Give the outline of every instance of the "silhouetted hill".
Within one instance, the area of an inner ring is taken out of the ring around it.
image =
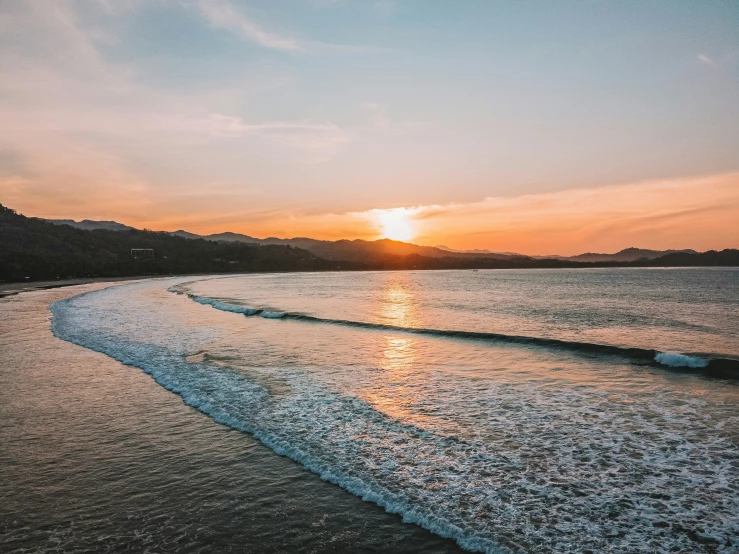
[[[519,254],[502,254],[483,251],[458,251],[441,248],[416,245],[415,244],[385,239],[369,241],[359,239],[330,241],[301,237],[285,239],[273,237],[261,239],[238,233],[228,232],[206,235],[200,235],[183,230],[178,230],[170,233],[171,235],[190,239],[202,239],[221,242],[238,242],[265,245],[276,245],[289,246],[306,249],[317,256],[328,260],[366,262],[371,259],[378,259],[387,255],[406,256],[414,254],[426,257],[439,258],[452,257],[469,258],[488,257],[500,259],[506,259]],[[70,220],[47,220],[56,224],[64,224],[83,229],[130,230],[134,228],[114,222],[85,220],[81,223]]]
[[[351,240],[326,241],[302,237],[286,239],[271,237],[264,239],[260,239],[241,234],[229,232],[202,236],[189,234],[183,231],[176,231],[177,236],[183,236],[203,238],[210,240],[228,242],[243,242],[256,244],[287,245],[305,249],[322,258],[335,261],[367,262],[388,255],[401,256],[416,255],[433,258],[444,258],[448,257],[469,258],[487,257],[501,259],[507,259],[511,256],[494,253],[473,253],[449,251],[440,248],[416,245],[411,243],[382,239],[374,241],[368,241],[359,239]]]
[[[340,261],[366,262],[388,256],[408,256],[413,255],[431,258],[447,258],[476,259],[480,257],[495,259],[509,259],[510,256],[495,254],[483,254],[455,253],[443,250],[435,247],[421,246],[409,243],[384,239],[369,241],[359,239],[351,240],[325,241],[305,238],[287,239],[268,238],[263,240],[263,244],[288,244],[308,250],[320,257],[331,260]]]
[[[560,258],[573,261],[590,262],[630,262],[642,259],[655,259],[670,254],[677,253],[698,254],[693,250],[668,250],[662,251],[656,250],[642,249],[630,247],[613,254],[587,253],[568,257]]]
[[[58,219],[56,220],[44,220],[57,225],[67,225],[78,229],[89,230],[96,230],[101,229],[113,231],[123,231],[134,230],[134,228],[114,221],[95,221],[86,219],[78,222],[70,219]]]
[[[330,241],[301,237],[285,239],[273,237],[262,239],[238,233],[228,232],[206,235],[200,235],[183,230],[170,232],[171,235],[190,239],[204,239],[212,241],[249,243],[253,244],[290,246],[307,250],[316,256],[331,261],[346,261],[367,264],[377,263],[384,265],[386,256],[406,256],[415,255],[432,258],[459,258],[468,260],[489,259],[507,260],[520,264],[525,259],[548,260],[561,260],[586,263],[633,262],[643,259],[652,260],[670,254],[677,253],[698,254],[693,250],[654,250],[631,247],[612,254],[598,253],[586,253],[573,256],[526,256],[512,252],[495,252],[480,249],[468,250],[457,250],[444,246],[430,247],[386,239],[368,241],[359,239]],[[131,230],[134,228],[112,221],[99,221],[47,220],[57,224],[64,224],[83,229]]]
[[[430,269],[502,269],[527,268],[642,267],[739,266],[739,250],[731,249],[701,253],[690,251],[673,252],[650,259],[642,254],[649,251],[626,249],[627,254],[636,252],[642,257],[633,261],[579,261],[561,258],[539,258],[515,255],[467,252],[455,253],[441,249],[388,240],[370,241],[356,240],[322,241],[307,238],[281,239],[274,238],[260,239],[232,233],[213,234],[206,239],[183,231],[173,233],[134,230],[81,229],[65,224],[55,224],[39,219],[26,217],[0,205],[0,280],[16,281],[28,278],[35,280],[93,276],[110,277],[144,275],[285,271]],[[154,257],[132,256],[131,248],[153,249]]]
[[[695,253],[691,254],[692,251],[680,251],[672,253],[652,259],[643,259],[627,264],[636,267],[687,267],[710,266],[735,266],[739,267],[739,250],[735,249],[726,249],[721,251],[715,251],[713,250],[701,253]]]
[[[168,233],[173,236],[177,236],[182,238],[193,239],[199,239],[204,238],[199,235],[182,230],[179,230],[174,232]]]
[[[437,245],[436,248],[446,251],[451,255],[465,254],[488,255],[499,257],[510,257],[521,256],[523,255],[513,252],[496,252],[485,249],[467,249],[465,250],[455,249],[442,245]],[[552,258],[557,258],[560,256],[537,256],[541,258],[547,257]],[[530,256],[536,258],[536,256]]]
[[[136,230],[114,231],[105,229],[85,230],[64,224],[60,225],[33,218],[28,218],[0,205],[0,280],[14,281],[96,276],[106,277],[171,274],[317,270],[338,269],[339,264],[320,259],[309,252],[288,246],[214,242],[207,240],[195,240],[172,236],[168,233]],[[153,249],[153,256],[132,257],[131,249]]]

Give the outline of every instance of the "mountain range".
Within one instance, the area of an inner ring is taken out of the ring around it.
[[[136,228],[113,221],[96,221],[87,219],[79,221],[68,219],[47,219],[48,222],[58,225],[67,225],[78,229],[87,230],[99,230],[99,229],[115,231],[124,231],[133,230]]]
[[[578,262],[634,262],[640,260],[653,260],[669,254],[697,254],[696,250],[654,250],[631,247],[612,254],[604,253],[585,253],[573,256],[550,255],[546,256],[528,256],[511,252],[494,252],[487,250],[459,250],[441,246],[432,247],[385,239],[369,241],[359,239],[328,241],[302,237],[286,239],[272,237],[261,239],[238,233],[228,232],[206,235],[201,235],[182,230],[170,232],[171,235],[189,239],[202,239],[218,242],[228,242],[249,243],[259,245],[278,245],[304,249],[321,258],[334,261],[362,262],[373,256],[384,255],[404,256],[415,255],[431,258],[452,258],[475,259],[482,258],[504,260],[509,260],[518,258],[553,259]],[[113,221],[106,221],[55,219],[46,221],[58,225],[65,225],[84,230],[92,230],[101,229],[115,231],[127,231],[135,228]]]
[[[575,268],[628,266],[633,267],[739,266],[739,250],[708,251],[703,253],[673,252],[648,260],[645,256],[656,252],[632,249],[616,255],[622,259],[641,255],[636,261],[588,261],[559,258],[539,258],[509,253],[481,252],[461,252],[388,240],[369,241],[357,240],[322,241],[306,238],[284,239],[271,238],[263,239],[232,233],[201,236],[183,231],[174,232],[139,230],[111,221],[44,220],[25,216],[0,204],[0,281],[21,281],[54,280],[74,278],[242,273],[257,272],[393,270]]]

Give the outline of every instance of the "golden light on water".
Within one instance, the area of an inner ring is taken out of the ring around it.
[[[415,316],[414,296],[412,292],[405,281],[404,276],[398,277],[394,276],[383,288],[382,295],[377,307],[377,314],[381,323],[403,327],[409,327],[420,326]]]

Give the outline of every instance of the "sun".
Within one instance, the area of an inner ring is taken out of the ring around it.
[[[379,221],[382,227],[383,236],[388,239],[399,241],[407,241],[413,238],[414,234],[413,229],[408,220],[408,212],[402,208],[396,208],[398,209],[386,210],[379,214]]]

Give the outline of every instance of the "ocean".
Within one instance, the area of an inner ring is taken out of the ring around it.
[[[620,269],[362,272],[269,274],[161,279],[90,289],[79,295],[51,291],[3,300],[0,308],[16,322],[2,329],[3,351],[14,353],[2,363],[4,443],[11,446],[0,469],[4,551],[207,551],[530,552],[738,552],[739,543],[739,269]],[[50,303],[52,336],[43,307]],[[61,344],[68,359],[54,354]]]

